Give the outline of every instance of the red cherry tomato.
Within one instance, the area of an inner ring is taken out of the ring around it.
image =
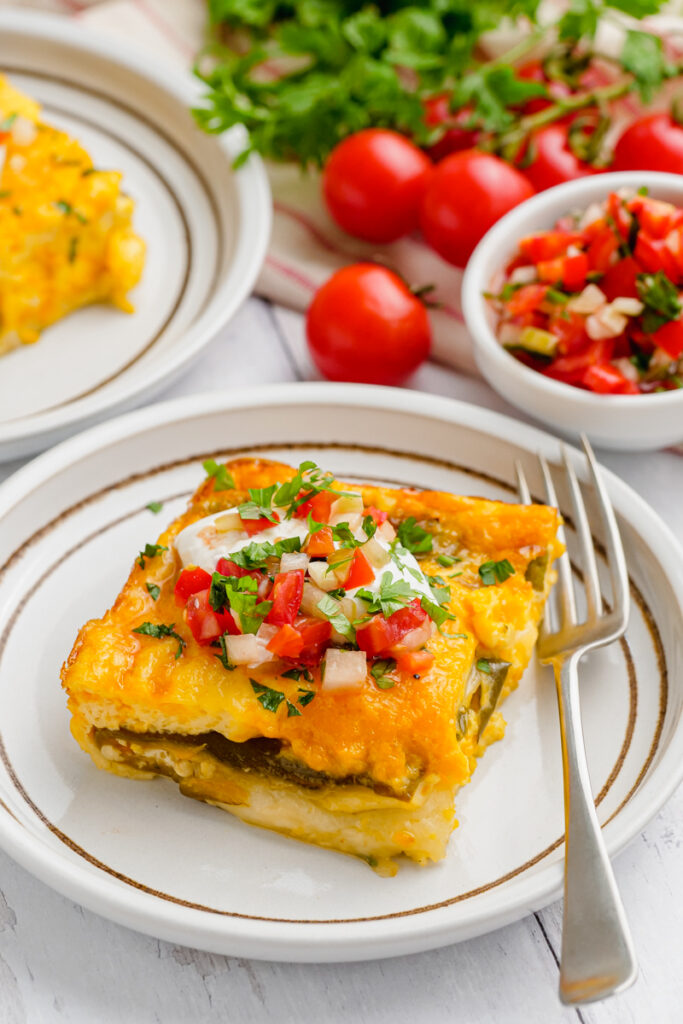
[[[598,173],[599,169],[580,159],[572,152],[568,142],[568,124],[554,123],[534,134],[529,144],[534,154],[532,162],[522,171],[537,191],[541,191],[563,182]]]
[[[266,621],[271,624],[278,625],[292,624],[300,609],[304,583],[304,570],[293,570],[288,572],[276,574],[270,597],[273,603],[271,608],[266,617]]]
[[[383,129],[366,129],[346,138],[334,148],[325,167],[323,177],[323,194],[330,214],[340,227],[353,236],[377,243],[389,243],[414,230],[418,223],[420,203],[431,164],[427,156],[409,140],[398,133]]]
[[[632,170],[643,169],[683,174],[683,127],[677,124],[669,113],[658,113],[645,116],[636,120],[626,129],[617,142],[614,151],[614,170]]]
[[[198,592],[209,588],[211,584],[211,576],[208,572],[198,567],[190,569],[184,569],[181,573],[175,586],[174,595],[176,604],[182,607],[186,604],[190,596]]]
[[[430,127],[437,127],[445,122],[455,122],[455,126],[447,129],[441,139],[427,150],[433,161],[438,162],[450,154],[472,148],[475,145],[478,133],[474,130],[463,127],[471,116],[471,112],[468,108],[464,108],[454,113],[450,111],[448,94],[444,93],[424,100],[425,116],[425,123]]]
[[[477,244],[489,228],[508,211],[534,194],[529,181],[519,172],[495,156],[474,150],[469,150],[446,157],[434,170],[429,180],[421,209],[421,228],[427,242],[446,260],[463,268]]]
[[[313,360],[323,375],[332,380],[398,385],[430,355],[430,325],[424,306],[395,274],[383,267],[371,264],[356,264],[337,271],[316,293],[307,314],[307,338]]]

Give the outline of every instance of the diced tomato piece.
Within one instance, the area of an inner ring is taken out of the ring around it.
[[[429,618],[428,614],[421,608],[420,599],[415,599],[411,604],[397,611],[387,618],[378,613],[368,623],[357,631],[357,641],[361,650],[372,656],[385,654],[408,633],[424,625]]]
[[[230,559],[220,558],[217,563],[216,567],[216,571],[225,576],[240,578],[248,576],[260,583],[265,578],[264,573],[255,569],[249,570],[238,565]]]
[[[575,255],[555,258],[551,260],[538,262],[537,271],[541,280],[550,284],[561,283],[568,291],[577,291],[583,288],[589,268],[588,256],[584,253],[580,253]]]
[[[312,557],[325,557],[334,551],[334,541],[331,527],[325,527],[312,534],[309,538],[305,548],[307,554]]]
[[[422,675],[429,671],[433,664],[435,659],[434,655],[430,652],[426,650],[400,652],[396,654],[397,667],[399,671],[412,675]]]
[[[555,359],[547,368],[542,371],[545,375],[564,383],[579,384],[583,382],[583,375],[590,365],[608,363],[613,355],[614,346],[613,339],[601,339],[593,342],[583,351],[574,355],[562,356]]]
[[[572,313],[567,313],[566,317],[560,315],[550,316],[546,329],[558,337],[558,351],[560,355],[573,355],[590,344],[590,339],[586,332],[585,327],[586,318],[580,314]]]
[[[662,239],[675,227],[683,222],[683,212],[671,204],[645,196],[637,195],[627,201],[627,208],[637,216],[642,231],[652,239]]]
[[[322,523],[328,523],[331,506],[336,499],[336,495],[328,491],[323,491],[316,494],[312,497],[301,504],[294,513],[294,518],[307,519],[309,512],[313,520]]]
[[[219,613],[215,612],[209,601],[209,588],[192,595],[186,605],[185,614],[186,622],[198,644],[207,645],[218,639],[225,632],[234,635],[240,633],[231,614],[228,610]]]
[[[625,377],[619,369],[609,364],[591,365],[585,372],[583,378],[584,385],[591,391],[602,394],[639,394],[639,388],[634,382]]]
[[[664,324],[653,333],[652,338],[655,344],[663,350],[674,359],[679,359],[683,354],[683,321],[679,319]]]
[[[673,279],[679,286],[683,281],[683,228],[678,227],[672,230],[666,237],[664,241],[664,246],[673,258],[677,268],[677,274]]]
[[[548,261],[565,254],[570,245],[580,243],[583,239],[582,233],[555,230],[540,234],[528,236],[519,241],[519,250],[527,257],[529,262],[536,264],[542,261]]]
[[[345,581],[344,585],[347,590],[351,590],[355,588],[365,586],[373,582],[375,577],[375,570],[361,550],[357,547],[354,552],[349,571]]]
[[[608,268],[604,277],[599,281],[598,285],[610,301],[621,296],[638,298],[636,283],[637,274],[643,273],[643,268],[631,257],[626,257]]]
[[[370,506],[364,509],[364,516],[369,516],[373,519],[377,526],[381,526],[388,518],[388,513],[384,511],[380,510],[373,506]]]
[[[299,661],[311,665],[316,664],[320,659],[324,646],[331,639],[332,626],[328,620],[322,620],[306,616],[298,616],[293,625],[303,637],[303,648],[297,657]]]
[[[275,519],[275,523],[263,515],[258,519],[247,519],[240,517],[242,527],[250,537],[265,530],[270,528],[280,521],[279,514],[273,510],[272,515]]]
[[[304,579],[304,571],[300,569],[277,574],[270,595],[273,605],[266,617],[267,622],[276,625],[292,624],[300,608],[303,591]]]
[[[626,208],[622,199],[615,193],[611,193],[608,198],[607,205],[608,213],[615,225],[618,232],[621,236],[623,240],[627,240],[631,229],[632,220],[632,216]]]
[[[673,280],[678,279],[679,269],[675,259],[666,246],[665,239],[649,239],[641,231],[638,235],[634,252],[634,256],[644,269],[652,273],[662,271]]]
[[[535,312],[543,301],[547,293],[548,289],[546,285],[542,284],[532,284],[524,286],[516,291],[506,303],[507,309],[512,316],[528,313]]]
[[[268,650],[281,657],[299,658],[304,645],[304,641],[301,632],[293,626],[289,624],[285,624],[280,627],[278,631],[267,645]]]
[[[185,569],[181,573],[175,586],[174,593],[175,601],[178,606],[184,606],[187,602],[189,597],[194,594],[210,587],[211,583],[211,576],[208,572],[198,567]]]
[[[605,226],[600,232],[595,235],[590,243],[587,253],[589,265],[591,271],[605,272],[610,267],[613,257],[619,246],[620,241],[614,232],[609,227]]]

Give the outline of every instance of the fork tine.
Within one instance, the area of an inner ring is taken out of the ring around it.
[[[566,625],[576,625],[577,617],[572,578],[572,572],[570,559],[567,549],[557,561],[559,601],[561,614],[560,628]],[[559,506],[549,466],[545,458],[539,454],[539,460],[544,480],[548,502],[552,506],[559,509]],[[558,539],[566,545],[566,535],[563,525],[558,531]]]
[[[524,471],[520,460],[515,460],[515,471],[517,482],[519,496],[522,503],[526,505],[531,504],[531,497],[530,492]]]
[[[567,446],[563,444],[562,449],[563,459],[567,475],[576,525],[576,531],[581,549],[581,555],[580,562],[583,572],[587,606],[587,621],[592,621],[602,613],[603,605],[598,571],[590,526],[576,473],[570,459]]]
[[[594,453],[587,437],[582,434],[581,438],[591,474],[596,499],[605,528],[605,544],[612,588],[613,614],[625,627],[629,616],[629,584],[627,566],[620,534],[614,513],[597,465]]]

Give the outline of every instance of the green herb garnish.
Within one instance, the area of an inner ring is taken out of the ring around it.
[[[638,274],[636,280],[636,286],[640,300],[644,303],[646,308],[642,315],[642,326],[647,333],[651,334],[664,324],[670,321],[678,319],[683,309],[680,302],[678,290],[662,271],[658,271],[654,274]]]
[[[318,602],[317,607],[321,612],[330,622],[333,628],[350,642],[355,644],[356,638],[355,629],[347,617],[341,611],[338,603],[327,594]]]
[[[163,502],[157,501],[150,501],[145,507],[154,514],[158,514],[163,508]]]
[[[147,621],[131,631],[131,632],[160,639],[171,637],[178,641],[178,646],[175,657],[176,661],[181,655],[186,643],[183,639],[174,629],[175,623],[168,624],[158,623],[154,623]]]
[[[387,689],[392,688],[397,681],[388,674],[396,669],[396,661],[392,657],[385,659],[380,659],[374,662],[370,670],[370,673],[374,680],[377,687],[381,689]]]
[[[235,481],[225,465],[219,464],[214,459],[208,459],[203,462],[203,467],[208,477],[213,478],[215,491],[223,491],[235,488]]]
[[[439,604],[423,596],[420,603],[424,611],[429,615],[439,628],[448,620],[454,620],[455,616]]]
[[[395,580],[389,570],[382,575],[378,594],[364,588],[359,589],[356,595],[368,605],[368,613],[374,613],[380,612],[387,618],[395,612],[407,606],[417,596],[408,583],[401,579]]]
[[[487,674],[491,674],[492,671],[490,661],[485,658],[479,658],[476,663],[476,669],[481,672]]]
[[[150,559],[157,556],[160,553],[168,550],[168,546],[157,544],[151,544],[147,543],[144,548],[139,554],[136,561],[140,568],[144,568],[146,563],[146,559]]]
[[[209,593],[209,602],[214,611],[219,612],[225,609],[226,605],[239,616],[242,633],[256,633],[272,606],[272,601],[259,601],[257,592],[258,584],[256,580],[249,576],[239,577],[230,577],[214,572]]]
[[[436,560],[438,564],[445,568],[450,567],[459,562],[463,560],[462,559],[452,556],[444,554],[440,554],[436,556]]]
[[[229,634],[225,633],[219,637],[219,643],[221,650],[221,654],[216,654],[215,656],[221,663],[224,668],[228,671],[233,671],[236,666],[232,663],[231,663],[228,655],[226,639]]]
[[[515,572],[514,568],[507,558],[499,561],[488,561],[482,564],[478,570],[479,575],[484,585],[488,586],[503,582]]]
[[[397,531],[398,540],[403,547],[414,554],[426,553],[432,551],[433,539],[432,535],[417,524],[415,517],[410,516],[399,524]]]
[[[274,544],[266,541],[262,542],[252,542],[239,550],[231,553],[230,560],[240,567],[247,569],[261,569],[265,567],[269,558],[280,558],[283,553],[289,553],[301,550],[301,539],[296,536],[279,541]]]
[[[278,488],[277,484],[270,487],[261,489],[249,489],[249,501],[243,503],[238,506],[238,512],[242,520],[257,520],[265,518],[274,523],[279,522],[279,518],[273,511],[271,507],[274,494]]]
[[[146,588],[154,601],[156,601],[160,595],[161,589],[158,585],[148,582],[146,582]]]

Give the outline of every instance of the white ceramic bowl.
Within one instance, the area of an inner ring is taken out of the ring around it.
[[[463,281],[463,311],[474,345],[475,358],[483,375],[496,390],[514,405],[566,435],[576,436],[584,431],[594,443],[605,448],[629,450],[651,449],[683,442],[683,390],[640,396],[615,396],[599,395],[552,380],[522,364],[501,346],[494,332],[496,314],[482,294],[490,288],[492,279],[514,253],[519,239],[526,235],[551,228],[560,216],[574,209],[585,209],[590,203],[602,201],[609,192],[625,187],[639,188],[645,185],[653,197],[683,205],[683,176],[641,171],[597,175],[575,180],[548,190],[523,203],[504,217],[485,235],[470,259]]]

